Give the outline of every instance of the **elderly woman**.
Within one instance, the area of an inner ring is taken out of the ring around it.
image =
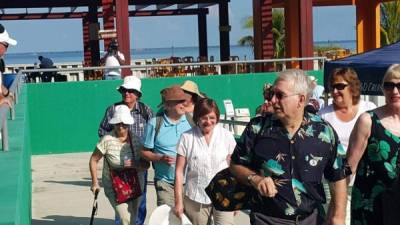
[[[381,225],[386,211],[382,209],[387,202],[382,201],[382,197],[386,190],[390,189],[399,175],[399,167],[400,133],[400,64],[395,64],[390,67],[384,76],[382,86],[383,93],[386,100],[386,104],[380,107],[362,114],[358,119],[350,137],[347,159],[352,171],[356,176],[355,182],[352,191],[351,218],[352,224],[363,225]]]
[[[273,92],[272,88],[273,88],[272,84],[268,83],[265,83],[263,87],[263,91],[264,103],[256,108],[256,115],[263,115],[267,113],[272,113],[273,111],[272,103],[271,101]]]
[[[89,165],[92,182],[91,189],[94,194],[100,188],[97,176],[97,166],[100,159],[104,156],[104,159],[102,175],[102,183],[104,187],[104,192],[116,213],[121,219],[123,225],[135,224],[138,206],[141,198],[132,199],[126,202],[122,203],[117,202],[114,190],[112,184],[112,179],[110,174],[110,170],[120,170],[126,168],[136,168],[138,172],[138,176],[141,190],[143,190],[143,171],[147,168],[143,164],[139,162],[139,149],[141,149],[140,139],[136,136],[129,133],[129,125],[134,123],[133,117],[131,116],[129,108],[125,105],[119,105],[115,107],[115,112],[109,123],[114,125],[112,132],[102,137],[98,143],[90,159]]]
[[[197,125],[190,130],[182,134],[177,149],[178,154],[176,162],[175,179],[175,214],[180,218],[184,212],[194,225],[208,225],[213,215],[214,225],[233,224],[233,212],[222,212],[217,210],[211,205],[211,201],[204,190],[216,173],[228,167],[229,163],[230,157],[236,145],[233,135],[218,124],[219,118],[219,110],[214,100],[210,99],[201,99],[196,105],[194,109],[194,120]],[[183,195],[183,181],[186,180],[185,190]],[[187,166],[187,171],[184,179],[184,172]]]
[[[345,151],[348,147],[350,134],[359,116],[366,111],[376,108],[375,104],[360,99],[360,81],[355,71],[350,68],[337,68],[332,73],[330,80],[330,93],[333,99],[333,103],[327,106],[318,112],[320,116],[331,124],[337,133],[340,141],[344,148],[343,151],[338,153],[344,156],[346,153]],[[350,225],[350,205],[351,197],[349,192],[348,199],[346,221],[347,225]],[[354,179],[352,179],[349,186],[353,186]]]

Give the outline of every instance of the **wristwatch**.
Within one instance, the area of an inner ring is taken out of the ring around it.
[[[249,174],[247,177],[247,180],[250,185],[252,185],[251,180],[252,182],[253,177],[257,175],[256,173],[251,173],[253,174]]]

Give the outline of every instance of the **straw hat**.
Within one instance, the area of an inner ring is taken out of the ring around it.
[[[200,92],[198,86],[195,82],[188,80],[186,80],[181,87],[183,90],[197,95],[202,98],[204,98],[204,97]]]
[[[171,207],[165,204],[156,208],[152,213],[149,220],[149,224],[147,225],[192,225],[192,224],[185,214],[182,215],[182,220],[181,220],[177,217],[175,215],[172,211]]]
[[[115,111],[112,118],[110,119],[109,123],[112,124],[117,124],[121,123],[125,124],[130,125],[134,123],[134,120],[132,116],[131,117],[130,109],[125,105],[118,105],[115,107]]]
[[[6,43],[10,45],[14,45],[13,46],[17,44],[17,41],[11,38],[6,30],[3,25],[0,24],[0,42]]]
[[[135,76],[132,75],[124,77],[123,84],[116,88],[119,92],[121,89],[122,88],[126,89],[135,90],[140,93],[140,97],[139,95],[140,98],[142,94],[141,89],[141,80]]]

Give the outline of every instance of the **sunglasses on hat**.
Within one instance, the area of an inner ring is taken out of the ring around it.
[[[389,82],[384,82],[383,85],[383,89],[387,91],[393,91],[395,87],[399,90],[397,91],[400,91],[400,81],[399,83]]]

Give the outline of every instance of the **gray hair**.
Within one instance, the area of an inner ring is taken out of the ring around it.
[[[279,81],[283,81],[292,82],[293,84],[293,92],[297,94],[304,94],[306,97],[307,102],[308,100],[312,94],[312,90],[311,85],[312,81],[311,80],[303,70],[297,69],[288,69],[290,70],[286,70],[279,73],[277,78],[274,83],[275,84]]]

